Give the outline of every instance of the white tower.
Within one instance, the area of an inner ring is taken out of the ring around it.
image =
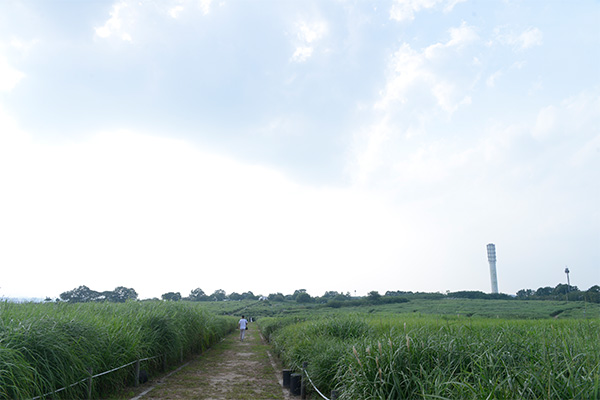
[[[487,244],[487,252],[490,270],[491,284],[492,293],[498,294],[498,288],[496,268],[496,253],[494,244],[490,243],[491,244]]]

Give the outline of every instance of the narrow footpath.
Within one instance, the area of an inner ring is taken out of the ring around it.
[[[255,399],[286,400],[293,399],[287,389],[282,388],[281,368],[276,365],[269,351],[269,346],[262,341],[260,333],[255,324],[250,324],[243,342],[239,341],[239,330],[235,331],[213,347],[173,372],[155,380],[151,380],[138,388],[135,392],[139,394],[130,400],[187,399],[210,399],[215,400],[232,399]]]

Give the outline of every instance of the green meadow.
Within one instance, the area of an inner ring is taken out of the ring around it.
[[[0,399],[22,399],[42,397],[58,399],[87,398],[86,378],[142,359],[141,368],[153,376],[181,364],[184,360],[202,352],[235,328],[241,314],[255,318],[258,327],[286,368],[297,370],[306,362],[309,375],[319,390],[328,395],[335,389],[341,399],[394,399],[405,398],[444,399],[465,398],[524,399],[557,398],[592,399],[600,397],[600,305],[596,303],[548,301],[410,298],[406,301],[388,304],[364,301],[353,303],[298,303],[294,301],[230,301],[208,302],[170,301],[130,301],[126,303],[0,303]],[[133,367],[126,367],[94,379],[92,398],[107,398],[134,382]],[[76,382],[81,382],[65,390],[53,393]]]
[[[206,349],[234,328],[237,320],[233,318],[215,315],[192,303],[180,302],[76,303],[33,303],[19,304],[4,302],[0,304],[0,399],[26,399],[49,394],[48,398],[87,398],[87,386],[85,382],[54,394],[54,391],[85,379],[90,375],[90,370],[95,374],[105,372],[140,359],[153,358],[140,364],[142,368],[151,374],[169,366],[177,365],[183,360]],[[124,387],[133,383],[133,367],[121,369],[94,379],[92,397],[102,398]]]
[[[598,305],[578,302],[524,301],[445,299],[441,300],[415,300],[400,304],[333,309],[316,305],[303,308],[291,308],[280,303],[280,315],[258,320],[262,331],[285,366],[298,371],[306,361],[309,375],[318,389],[328,395],[335,389],[339,399],[594,399],[600,398],[600,314]]]
[[[270,316],[274,317],[289,316],[307,316],[351,314],[374,314],[379,315],[394,314],[433,315],[443,318],[451,316],[470,318],[474,317],[520,319],[600,319],[600,304],[580,301],[521,300],[446,299],[406,298],[410,301],[390,304],[381,304],[365,302],[357,306],[332,307],[327,303],[316,303],[300,304],[294,301],[256,301],[252,300],[217,302],[206,302],[202,305],[212,311],[219,314],[242,314],[260,317]]]

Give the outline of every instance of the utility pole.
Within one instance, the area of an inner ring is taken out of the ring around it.
[[[570,272],[568,268],[566,267],[564,272],[566,273],[567,281],[567,286],[566,299],[568,303],[568,293],[570,289],[570,283],[569,274]]]

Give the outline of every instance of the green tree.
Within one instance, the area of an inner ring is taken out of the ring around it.
[[[587,293],[600,293],[600,287],[599,285],[595,285],[591,287],[587,290]]]
[[[278,292],[279,293],[273,293],[269,294],[268,299],[271,301],[283,302],[285,299],[284,295],[282,293]]]
[[[211,299],[215,301],[224,301],[227,297],[226,293],[224,290],[220,289],[217,289],[210,297]]]
[[[241,294],[242,299],[247,300],[257,300],[258,298],[258,296],[255,296],[252,291],[247,291],[249,292],[245,292]]]
[[[103,293],[108,301],[113,302],[117,302],[122,303],[128,300],[137,300],[138,296],[137,292],[132,288],[128,288],[121,286],[116,288],[111,292],[105,292]]]
[[[386,291],[385,295],[383,296],[387,297],[402,296],[408,295],[413,293],[409,291]]]
[[[209,298],[202,289],[198,288],[191,290],[190,294],[187,298],[191,301],[205,301],[209,299]]]
[[[305,292],[300,292],[302,293],[298,293],[296,297],[296,302],[301,303],[307,303],[311,302],[312,299],[310,295],[309,294]]]
[[[236,292],[232,292],[229,296],[229,299],[235,301],[242,300],[243,298],[244,297],[240,294]]]
[[[520,289],[516,294],[518,299],[527,299],[532,297],[535,293],[532,289]]]
[[[338,301],[345,301],[350,300],[350,296],[347,294],[337,294],[333,299],[333,300]]]
[[[600,303],[600,286],[596,285],[594,285],[587,290],[584,295],[585,300],[587,301],[596,303]]]
[[[375,302],[379,301],[382,296],[380,295],[378,291],[370,291],[367,296],[368,300]]]
[[[553,288],[549,287],[541,287],[537,289],[535,293],[536,297],[546,297],[551,295],[553,290]]]
[[[483,292],[479,291],[458,291],[456,292],[450,292],[448,293],[448,297],[453,298],[459,298],[480,299],[487,299],[491,297],[487,294]]]
[[[297,300],[297,297],[299,294],[306,293],[306,289],[297,289],[299,290],[295,290],[292,296],[293,301],[294,300]]]
[[[180,301],[182,297],[181,296],[180,292],[169,292],[167,293],[161,295],[163,296],[161,296],[164,301]]]
[[[60,294],[61,300],[66,301],[71,303],[88,302],[101,300],[104,296],[103,295],[101,299],[101,293],[93,290],[84,285],[83,285],[70,291],[67,291]]]

